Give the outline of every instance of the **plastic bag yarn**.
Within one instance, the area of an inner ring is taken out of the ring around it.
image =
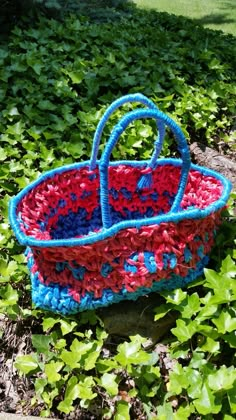
[[[19,242],[26,246],[27,263],[30,273],[32,288],[32,299],[34,306],[64,314],[73,314],[81,311],[105,306],[127,299],[134,300],[143,295],[184,286],[201,275],[207,263],[217,229],[220,223],[220,216],[230,194],[231,183],[220,174],[206,168],[191,164],[189,149],[182,131],[172,119],[160,111],[152,101],[140,94],[125,96],[113,102],[107,110],[99,123],[94,137],[91,160],[54,169],[44,174],[37,180],[24,189],[10,201],[9,214],[10,222]],[[120,136],[130,123],[142,118],[155,120],[157,124],[158,136],[154,144],[154,151],[150,161],[124,161],[110,162],[110,156]],[[127,102],[139,102],[147,107],[128,112],[113,129],[100,160],[96,159],[103,129],[109,116],[120,106]],[[159,159],[166,127],[173,132],[182,159]]]

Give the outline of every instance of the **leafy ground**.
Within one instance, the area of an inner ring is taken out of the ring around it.
[[[45,170],[88,158],[91,150],[91,141],[97,123],[108,103],[123,94],[140,91],[153,99],[162,110],[172,115],[188,134],[189,143],[199,140],[217,149],[220,142],[225,153],[234,152],[235,108],[235,38],[197,26],[189,20],[163,14],[132,9],[112,22],[109,18],[98,24],[92,18],[71,16],[62,22],[42,17],[39,22],[19,21],[7,40],[2,43],[0,51],[0,129],[1,135],[0,158],[0,186],[1,204],[0,241],[1,245],[0,258],[1,278],[0,297],[1,359],[0,409],[4,411],[71,419],[188,419],[234,419],[236,411],[236,389],[235,350],[236,344],[235,229],[231,203],[218,236],[205,276],[183,291],[179,290],[157,296],[158,305],[152,314],[158,325],[169,314],[173,319],[172,329],[167,331],[159,342],[152,342],[134,332],[129,339],[112,334],[105,328],[100,313],[88,312],[75,317],[65,318],[31,308],[29,278],[22,247],[17,244],[8,225],[8,203],[10,198]],[[114,153],[112,158],[146,158],[150,156],[154,128],[138,123],[132,126]],[[175,151],[172,137],[168,136],[162,154],[167,155]],[[106,136],[123,111],[119,111],[111,120],[105,131]]]
[[[190,2],[187,0],[169,0],[168,2],[164,0],[136,0],[135,3],[140,7],[149,9],[151,8],[161,12],[166,12],[184,16],[193,19],[207,27],[216,30],[222,30],[235,36],[236,36],[236,5],[234,0],[229,0],[225,1],[219,0],[193,0]]]

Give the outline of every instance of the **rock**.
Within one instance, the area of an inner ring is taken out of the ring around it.
[[[160,295],[156,294],[152,294],[149,296],[140,297],[137,301],[124,301],[106,308],[99,309],[99,315],[104,323],[105,330],[111,335],[114,335],[122,337],[129,337],[138,334],[147,339],[147,347],[151,346],[157,342],[160,338],[166,334],[175,323],[176,317],[171,313],[169,313],[164,317],[156,322],[154,320],[154,309],[164,302]]]
[[[236,189],[236,162],[233,158],[229,158],[217,152],[216,150],[212,149],[201,143],[194,142],[194,143],[190,145],[190,150],[197,164],[207,167],[221,173],[232,182],[234,191]]]

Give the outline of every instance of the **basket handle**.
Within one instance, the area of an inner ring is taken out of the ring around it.
[[[169,213],[177,213],[184,194],[187,183],[188,175],[190,168],[191,162],[189,148],[187,142],[183,133],[179,126],[171,118],[160,111],[152,109],[153,110],[138,110],[130,112],[123,117],[113,130],[103,152],[99,165],[100,177],[100,200],[101,206],[103,227],[106,229],[110,228],[112,224],[110,212],[109,202],[108,179],[108,170],[110,158],[113,149],[123,132],[131,122],[138,119],[145,118],[153,118],[157,121],[160,121],[172,130],[175,136],[180,154],[183,162],[181,172],[177,193]]]
[[[159,109],[152,101],[142,94],[138,93],[126,95],[114,101],[108,108],[105,112],[98,124],[94,135],[93,142],[92,151],[90,161],[90,170],[94,170],[97,163],[97,159],[98,151],[102,134],[106,123],[113,112],[121,106],[127,103],[132,102],[139,102],[151,109]],[[153,155],[149,163],[149,167],[153,168],[159,155],[161,151],[164,138],[165,134],[165,126],[161,121],[157,121],[158,135],[157,139],[155,142],[155,146]]]

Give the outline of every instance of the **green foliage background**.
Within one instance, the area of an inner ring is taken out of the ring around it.
[[[22,249],[16,242],[9,228],[7,215],[9,198],[46,170],[89,158],[92,139],[97,124],[107,105],[123,94],[139,91],[150,97],[164,111],[172,116],[189,136],[189,142],[199,140],[211,144],[222,140],[231,145],[235,108],[235,38],[198,27],[187,19],[171,17],[167,14],[150,13],[132,10],[113,21],[109,18],[99,24],[87,17],[69,16],[63,21],[42,17],[32,22],[19,21],[0,49],[0,192],[1,196],[0,251],[1,284],[0,291],[0,311],[17,325],[31,325],[32,338],[30,351],[16,358],[16,369],[34,383],[35,393],[31,403],[44,417],[54,413],[58,416],[66,415],[78,408],[91,416],[96,405],[98,418],[134,419],[137,402],[145,419],[215,418],[219,413],[226,420],[233,419],[236,411],[235,390],[235,313],[236,309],[235,266],[236,255],[234,247],[235,225],[228,213],[221,229],[209,268],[205,272],[206,280],[201,279],[185,291],[178,290],[162,295],[164,302],[155,312],[156,322],[168,313],[178,313],[176,325],[164,339],[171,359],[176,360],[165,377],[156,349],[145,350],[145,338],[134,336],[110,350],[107,334],[97,314],[87,313],[66,319],[31,308],[29,280]],[[128,131],[113,154],[113,158],[148,158],[151,153],[154,127],[137,122]],[[162,154],[166,156],[175,151],[172,137],[168,135]],[[125,110],[120,110],[111,119],[104,132],[104,142],[114,124]],[[126,382],[126,399],[120,396]]]

